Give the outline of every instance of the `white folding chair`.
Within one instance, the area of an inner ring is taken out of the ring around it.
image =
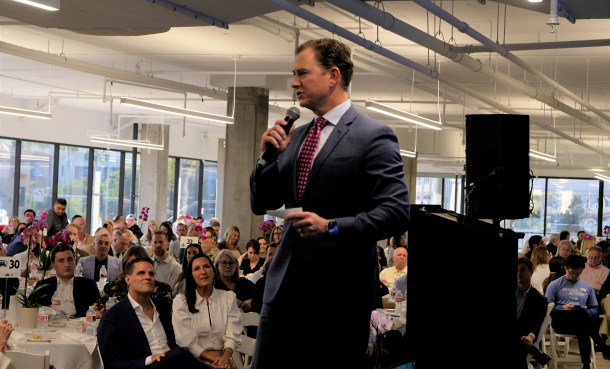
[[[546,316],[542,324],[539,332],[533,345],[536,347],[540,348],[541,352],[546,353],[546,332],[550,324],[552,319],[550,314],[555,304],[551,302],[548,304]],[[531,355],[528,355],[526,360],[528,368],[532,368],[530,362],[533,360]],[[546,365],[542,367],[542,368],[546,368]]]
[[[255,348],[256,340],[246,336],[242,336],[242,340],[241,344],[233,353],[232,357],[238,369],[250,369],[251,365],[249,362],[254,353]],[[241,358],[243,353],[243,359]]]
[[[243,335],[247,334],[246,333],[246,327],[258,327],[260,319],[260,315],[257,313],[252,312],[250,313],[241,313],[241,317],[243,328]]]
[[[9,364],[8,369],[21,369],[25,368],[30,369],[48,369],[50,365],[50,352],[45,350],[45,355],[30,354],[25,352],[20,352],[7,350],[5,354],[11,360],[11,364]]]
[[[558,369],[558,366],[566,367],[566,365],[573,364],[581,365],[581,357],[569,358],[568,354],[571,340],[577,337],[574,335],[559,334],[555,332],[552,326],[550,326],[551,344],[550,346],[551,350],[551,367],[554,369]],[[595,351],[595,346],[593,341],[590,337],[591,352],[590,356],[591,366],[592,369],[597,369]],[[560,337],[564,339],[564,342],[559,342]],[[561,357],[558,351],[562,351]]]

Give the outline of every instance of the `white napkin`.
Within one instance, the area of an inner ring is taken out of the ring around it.
[[[97,344],[97,341],[96,337],[74,332],[62,332],[61,337],[62,338],[67,340],[81,343],[85,345],[90,355],[93,353]]]
[[[20,341],[24,341],[27,339],[27,335],[16,330],[14,330],[11,334],[10,339],[11,339],[16,342]]]

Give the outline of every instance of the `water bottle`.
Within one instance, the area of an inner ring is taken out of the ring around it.
[[[106,306],[105,304],[107,310],[108,310],[115,305],[115,302],[114,297],[112,297],[107,301]]]
[[[57,290],[55,292],[52,297],[52,306],[58,309],[61,309],[61,297]]]
[[[99,277],[100,282],[102,282],[102,285],[105,285],[107,280],[107,271],[104,265],[100,269],[99,275],[100,279]]]
[[[38,272],[38,268],[36,264],[36,261],[32,261],[30,264],[30,274],[33,275],[37,274]]]
[[[50,276],[52,277],[56,277],[57,275],[56,271],[53,267],[50,272]]]
[[[86,322],[93,322],[95,317],[96,317],[96,314],[94,309],[91,305],[86,313]]]
[[[86,325],[85,334],[91,336],[96,336],[95,322],[93,321],[89,322],[88,320],[85,324]]]
[[[36,328],[41,332],[42,336],[43,338],[47,332],[48,328],[48,324],[49,314],[47,310],[47,307],[44,306],[39,309]]]
[[[395,308],[395,312],[396,314],[400,314],[402,310],[403,306],[403,303],[404,299],[402,294],[400,290],[398,290],[396,294],[395,301],[396,303]]]
[[[390,291],[390,296],[389,301],[394,302],[395,300],[396,294],[398,291],[398,290],[396,286],[397,285],[393,285],[393,286]]]
[[[83,269],[81,264],[80,262],[80,260],[75,269],[75,276],[78,277],[82,277],[82,269]]]

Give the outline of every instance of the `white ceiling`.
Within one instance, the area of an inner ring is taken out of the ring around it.
[[[228,30],[208,25],[142,0],[62,0],[62,14],[55,15],[9,0],[0,1],[0,41],[45,52],[108,67],[131,71],[139,64],[140,73],[151,73],[155,76],[200,86],[210,86],[210,72],[234,72],[233,55],[240,55],[237,65],[238,72],[271,73],[277,86],[278,74],[285,73],[286,87],[271,90],[270,99],[291,100],[292,94],[289,84],[293,58],[294,43],[242,22],[230,25]],[[498,4],[490,1],[484,6],[473,0],[454,2],[454,14],[475,29],[501,43],[527,43],[610,38],[610,19],[579,19],[572,25],[562,17],[554,35],[547,24],[548,14],[523,8],[533,5],[525,0],[508,0],[506,31],[504,36],[503,12],[501,4],[499,36],[496,31]],[[556,70],[559,83],[580,95],[589,95],[590,103],[610,114],[610,47],[513,52],[553,78]],[[369,62],[388,65],[393,74],[411,79],[412,71],[376,55],[359,52],[352,89],[352,100],[367,99],[405,101],[390,105],[434,118],[443,107],[436,104],[437,96],[417,89],[411,94],[411,85],[398,78],[391,78],[369,67]],[[0,52],[0,95],[44,101],[49,91],[49,66],[4,54]],[[63,106],[108,112],[109,106],[101,100],[105,80],[101,77],[51,66],[50,71],[53,96]],[[283,11],[268,12],[274,9],[262,0],[243,0],[201,1],[189,0],[185,4],[201,4],[199,11],[232,23],[263,14],[287,24],[295,23],[294,16]],[[440,57],[437,61],[442,74],[508,105],[508,89]],[[596,147],[599,141],[610,153],[608,137],[562,113],[556,117],[555,127]],[[383,46],[423,65],[428,63],[428,50],[380,28],[379,39]],[[113,96],[128,95],[170,105],[182,106],[182,95],[164,91],[115,84],[111,91]],[[426,30],[426,11],[410,1],[385,1],[385,10],[421,30]],[[173,27],[168,32],[139,36],[94,36],[79,34],[63,29],[80,27],[143,28],[159,29]],[[510,94],[510,106],[539,119],[551,122],[549,108],[512,90]],[[358,22],[347,13],[343,14],[318,1],[315,7],[301,6],[355,33],[359,33]],[[226,102],[190,95],[187,108],[226,115]],[[463,125],[463,114],[488,113],[454,104],[446,104],[446,124]],[[587,9],[597,9],[596,14],[602,14],[608,1],[563,1],[574,7],[573,11],[593,17]],[[301,41],[316,37],[333,37],[328,33],[296,18],[296,24],[301,30]],[[508,74],[507,61],[494,54],[485,53],[472,55]],[[511,64],[510,76],[538,87],[541,81]],[[589,155],[590,151],[564,140],[557,140],[560,154],[580,153]],[[453,36],[458,46],[478,44],[469,37],[454,30]],[[114,114],[143,114],[140,109],[114,104]],[[377,40],[377,29],[363,22],[362,31],[368,40]],[[551,134],[532,126],[532,145]],[[437,83],[416,74],[415,80],[436,91]],[[442,21],[441,30],[446,41],[451,38],[451,27]],[[27,24],[3,25],[12,20],[36,24],[47,28]],[[452,1],[445,0],[441,5],[451,12]],[[430,15],[430,33],[438,21]],[[466,98],[473,106],[484,107],[481,102]],[[396,125],[380,116],[372,113],[371,117]],[[277,105],[288,108],[293,102],[283,101]],[[574,102],[559,96],[566,104],[574,106]],[[222,125],[218,125],[216,133],[223,134]],[[431,52],[429,64],[434,65],[434,56]],[[449,94],[459,95],[448,88]],[[546,93],[554,92],[547,86]],[[510,6],[519,3],[522,7]]]

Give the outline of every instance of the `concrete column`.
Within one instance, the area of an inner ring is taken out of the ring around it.
[[[403,164],[403,168],[405,179],[409,192],[409,198],[410,204],[415,204],[417,169],[417,158],[413,158],[402,156]]]
[[[168,178],[169,138],[169,125],[147,124],[143,124],[141,131],[141,140],[148,140],[153,144],[164,144],[164,150],[155,150],[141,149],[140,154],[140,174],[139,197],[139,207],[149,207],[149,220],[155,220],[159,224],[168,218],[166,214],[167,202]]]
[[[223,236],[225,231],[229,226],[225,227],[222,221],[223,219],[223,203],[224,195],[223,197],[224,181],[225,159],[225,143],[226,141],[223,137],[218,140],[217,170],[217,184],[216,197],[217,201],[216,206],[216,217],[221,223],[221,227],[219,231],[218,238],[220,242]]]
[[[238,87],[236,91],[234,124],[228,124],[226,130],[224,181],[222,194],[223,212],[221,224],[224,230],[231,226],[237,226],[241,234],[241,248],[244,253],[246,241],[260,234],[258,227],[263,220],[263,216],[255,216],[250,209],[250,201],[249,178],[260,153],[260,138],[268,127],[269,89],[257,87]],[[228,97],[227,115],[233,115],[233,88],[229,88]]]

